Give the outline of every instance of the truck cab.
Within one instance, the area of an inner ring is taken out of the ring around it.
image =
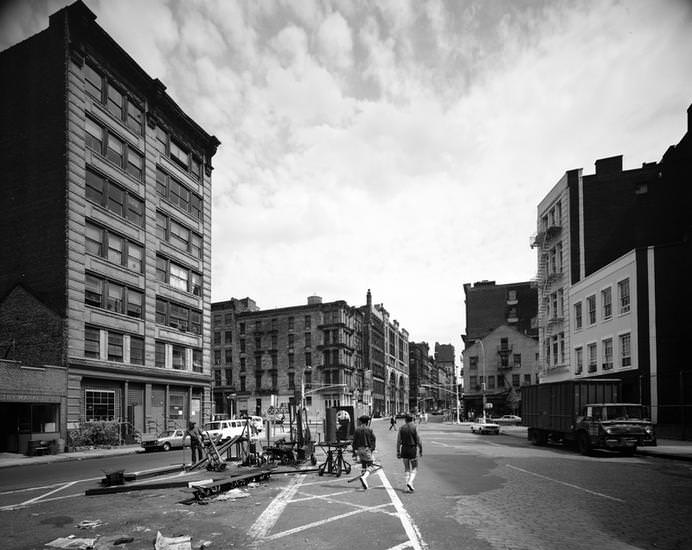
[[[574,429],[577,435],[576,440],[579,450],[583,454],[589,454],[593,448],[600,448],[619,451],[624,454],[630,455],[635,453],[637,446],[656,446],[656,440],[654,428],[650,420],[647,407],[640,404],[626,403],[597,403],[585,405],[581,415],[577,417]]]

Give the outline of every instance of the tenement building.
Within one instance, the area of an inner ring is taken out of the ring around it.
[[[465,347],[463,352],[464,408],[468,414],[481,415],[485,404],[493,408],[489,411],[493,414],[521,413],[521,387],[538,381],[538,363],[537,314],[538,304],[536,283],[529,281],[497,285],[493,280],[464,285],[466,321],[466,330],[462,337]]]
[[[689,421],[692,404],[692,370],[685,356],[685,342],[692,328],[688,312],[692,303],[692,290],[687,282],[692,264],[690,237],[692,232],[690,176],[692,165],[692,151],[689,129],[692,125],[691,107],[687,112],[688,131],[677,145],[669,147],[659,162],[651,162],[632,169],[623,169],[622,155],[596,160],[594,174],[584,175],[581,169],[567,171],[538,206],[537,233],[532,240],[538,251],[538,278],[540,360],[541,382],[588,377],[619,378],[623,384],[623,400],[649,404],[660,435],[692,437],[692,426]]]
[[[250,299],[239,300],[233,299],[212,304],[213,318],[213,338],[215,414],[231,416],[256,415],[266,417],[272,409],[284,411],[287,419],[290,405],[300,402],[304,404],[311,419],[323,420],[326,408],[351,405],[362,410],[365,384],[362,355],[362,318],[359,310],[342,301],[324,303],[319,296],[311,296],[304,305],[262,310]]]
[[[186,424],[189,419],[202,420],[210,411],[210,278],[211,162],[219,142],[200,127],[168,95],[163,84],[146,73],[96,22],[96,16],[80,1],[51,15],[47,29],[0,53],[0,73],[11,86],[3,86],[0,107],[0,132],[4,203],[0,250],[3,266],[0,275],[0,345],[5,358],[33,369],[50,369],[51,376],[28,379],[31,384],[0,395],[3,425],[21,425],[22,434],[51,430],[65,437],[66,430],[90,420],[116,420],[131,431],[157,431]],[[58,396],[55,366],[65,370],[63,395]]]

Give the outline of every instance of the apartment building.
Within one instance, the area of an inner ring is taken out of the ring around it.
[[[365,384],[365,390],[371,405],[370,413],[376,416],[382,416],[404,412],[409,404],[409,335],[406,329],[401,328],[396,320],[392,320],[383,304],[373,304],[371,290],[367,289],[366,304],[359,308],[363,317],[363,325]]]
[[[538,249],[539,330],[541,382],[588,376],[617,377],[623,381],[623,399],[650,404],[660,429],[690,435],[689,415],[692,410],[692,373],[683,354],[683,342],[692,327],[687,311],[692,301],[692,292],[685,280],[692,266],[689,243],[692,232],[690,178],[692,159],[689,129],[692,125],[692,107],[687,110],[688,131],[677,145],[669,147],[659,162],[644,163],[640,168],[623,170],[622,155],[596,160],[594,174],[584,176],[581,169],[566,172],[538,207],[538,231],[531,244]]]
[[[210,292],[211,162],[219,143],[186,114],[166,93],[164,84],[148,75],[96,22],[96,15],[79,1],[51,14],[47,29],[0,53],[0,73],[13,86],[3,86],[0,116],[5,201],[0,247],[4,267],[0,273],[1,342],[6,358],[38,368],[48,365],[66,368],[66,394],[56,402],[54,383],[47,392],[51,420],[44,422],[65,438],[66,430],[88,420],[118,420],[130,431],[144,432],[185,425],[189,419],[201,420],[210,412]],[[25,396],[3,394],[0,412],[29,419],[43,402],[41,387],[25,388]],[[38,407],[18,410],[16,403],[26,399]],[[33,325],[51,328],[36,332]]]
[[[310,417],[318,420],[325,417],[325,408],[348,405],[363,407],[364,391],[362,348],[362,319],[359,310],[342,301],[324,303],[319,296],[311,296],[304,305],[262,310],[250,299],[225,301],[212,304],[213,318],[213,338],[215,414],[234,416],[251,415],[266,416],[271,407],[287,411],[290,405],[303,397]]]
[[[464,285],[467,330],[462,335],[465,347],[462,354],[463,366],[464,410],[479,416],[483,410],[483,401],[492,404],[492,414],[500,414],[520,412],[521,386],[537,382],[538,370],[538,340],[537,336],[538,290],[536,283],[532,281],[500,284],[488,280]]]
[[[436,398],[436,394],[433,390],[434,384],[434,359],[430,352],[429,344],[426,342],[410,342],[409,347],[409,406],[408,410],[411,412],[421,412],[434,409]]]
[[[434,383],[437,391],[437,409],[448,409],[456,406],[456,391],[454,386],[456,382],[456,364],[455,349],[452,344],[441,344],[436,342],[434,349],[434,357],[436,376]]]

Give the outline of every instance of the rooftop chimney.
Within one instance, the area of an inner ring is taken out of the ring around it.
[[[596,175],[609,175],[616,174],[622,172],[622,168],[623,164],[622,162],[623,156],[619,155],[615,156],[596,160],[595,165]]]

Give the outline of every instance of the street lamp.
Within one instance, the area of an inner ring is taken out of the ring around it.
[[[485,424],[486,418],[486,374],[485,369],[486,365],[485,349],[484,344],[481,339],[476,339],[474,342],[480,344],[482,352],[482,379],[483,377],[482,386],[482,395],[483,417],[483,421]]]

